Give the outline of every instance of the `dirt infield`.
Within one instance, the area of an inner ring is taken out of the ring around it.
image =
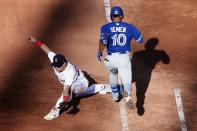
[[[103,1],[93,0],[44,0],[40,1],[30,0],[7,0],[0,2],[0,41],[1,39],[0,52],[1,59],[0,66],[0,130],[3,131],[66,131],[122,131],[122,126],[120,116],[120,111],[118,103],[114,103],[110,95],[103,95],[97,94],[93,96],[77,101],[75,109],[70,112],[62,114],[59,118],[52,121],[47,121],[42,118],[55,103],[61,92],[61,86],[58,82],[49,63],[47,56],[40,50],[27,42],[27,36],[32,35],[38,37],[43,41],[53,50],[64,54],[70,61],[89,74],[93,79],[99,83],[108,83],[108,73],[103,64],[97,61],[96,56],[98,46],[99,32],[100,26],[105,23],[105,19]],[[133,40],[133,78],[134,76],[132,97],[136,103],[137,99],[144,101],[140,94],[136,94],[136,90],[143,90],[146,96],[144,105],[145,111],[144,116],[138,116],[136,108],[132,111],[127,110],[128,128],[133,131],[176,131],[180,130],[180,125],[176,105],[174,93],[174,88],[180,88],[181,92],[186,121],[188,130],[193,131],[197,130],[197,50],[197,0],[191,0],[128,0],[124,1],[120,0],[111,0],[111,5],[118,5],[122,6],[125,13],[125,20],[137,26],[143,33],[146,47],[155,47],[150,52],[143,46],[138,46]]]

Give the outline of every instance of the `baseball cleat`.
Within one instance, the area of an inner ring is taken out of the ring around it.
[[[129,109],[133,109],[134,107],[133,101],[132,100],[130,96],[129,96],[125,98],[126,104]]]
[[[115,102],[120,102],[123,97],[120,93],[118,99],[115,100]]]
[[[52,120],[58,117],[59,117],[60,109],[58,108],[52,108],[50,112],[46,115],[44,117],[45,120]]]

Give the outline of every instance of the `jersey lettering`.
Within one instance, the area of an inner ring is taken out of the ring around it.
[[[126,27],[112,27],[110,28],[111,32],[126,32]]]
[[[113,46],[118,46],[116,45],[123,46],[126,44],[127,38],[125,34],[118,34],[120,35],[116,34],[112,37],[111,37],[113,41]]]

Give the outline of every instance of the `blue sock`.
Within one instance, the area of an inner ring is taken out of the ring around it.
[[[112,92],[112,96],[114,100],[118,100],[119,96],[119,91],[118,86],[113,86],[112,88],[111,86]]]

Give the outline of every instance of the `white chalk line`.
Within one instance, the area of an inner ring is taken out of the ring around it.
[[[181,130],[183,131],[187,131],[186,122],[184,114],[182,101],[180,92],[182,91],[178,88],[177,88],[175,89],[174,90],[175,97],[178,113],[179,119],[181,126]]]
[[[125,103],[122,99],[119,104],[120,112],[121,121],[122,125],[122,131],[129,131],[127,118],[125,106]]]

